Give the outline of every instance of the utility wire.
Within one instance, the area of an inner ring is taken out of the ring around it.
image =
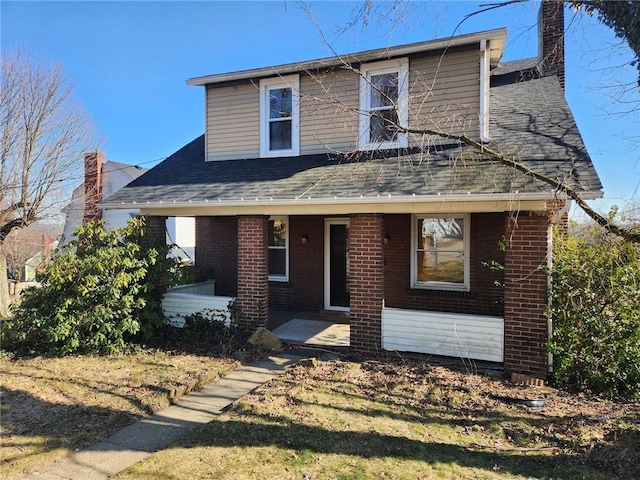
[[[115,172],[120,171],[127,170],[131,168],[139,168],[144,165],[156,162],[160,162],[166,159],[168,157],[163,157],[163,158],[151,160],[133,165],[128,164],[125,166],[116,168],[109,171]],[[16,185],[0,185],[0,192],[11,190],[18,190],[23,188],[23,184],[18,184]],[[59,183],[72,181],[84,179],[84,172],[82,175],[67,177],[63,179],[59,179],[55,181]],[[44,182],[35,182],[31,183],[27,182],[27,187],[36,187],[42,184]],[[109,162],[107,161],[105,164]]]

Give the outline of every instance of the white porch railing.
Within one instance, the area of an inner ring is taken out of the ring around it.
[[[164,294],[162,302],[163,313],[167,319],[169,324],[178,327],[184,326],[186,316],[205,311],[216,311],[219,317],[224,317],[225,324],[229,325],[231,320],[231,313],[229,309],[230,304],[235,301],[235,297],[219,296],[215,296],[215,280],[203,282],[179,286],[171,288]]]

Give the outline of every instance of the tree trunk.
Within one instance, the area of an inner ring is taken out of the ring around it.
[[[0,319],[9,318],[9,309],[10,301],[8,284],[7,269],[7,264],[5,255],[2,249],[2,244],[0,241]]]

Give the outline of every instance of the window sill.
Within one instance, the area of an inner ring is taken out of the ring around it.
[[[467,298],[477,298],[477,294],[473,292],[464,290],[452,290],[429,288],[421,288],[411,287],[407,288],[405,292],[410,295],[421,296],[444,297]]]
[[[364,151],[371,151],[386,150],[403,149],[408,148],[408,141],[399,141],[397,142],[371,143],[364,144],[359,146],[357,150]]]
[[[289,283],[289,279],[284,277],[269,277],[269,279],[267,279],[271,282],[280,283]]]
[[[281,150],[275,151],[260,151],[260,158],[271,158],[288,157],[292,157],[299,156],[300,154],[299,150]]]

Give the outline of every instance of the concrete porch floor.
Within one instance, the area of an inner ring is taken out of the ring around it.
[[[281,341],[288,344],[331,347],[350,347],[350,329],[347,316],[329,313],[290,312],[286,311],[269,311],[269,329],[278,336]]]

